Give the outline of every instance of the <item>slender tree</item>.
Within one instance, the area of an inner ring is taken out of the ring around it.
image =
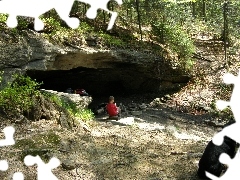
[[[139,0],[136,0],[136,8],[138,16],[138,24],[141,38],[142,41],[142,31],[141,22],[140,11],[139,4]]]

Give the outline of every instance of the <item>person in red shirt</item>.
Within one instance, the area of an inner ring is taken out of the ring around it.
[[[120,116],[120,108],[116,106],[116,103],[114,103],[114,98],[115,97],[111,96],[109,97],[109,101],[106,107],[107,112],[109,116],[109,118],[114,118],[114,119],[116,118],[118,120]]]

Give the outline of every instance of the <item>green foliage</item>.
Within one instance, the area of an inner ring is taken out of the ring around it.
[[[94,113],[89,109],[81,109],[77,107],[75,103],[71,102],[67,102],[56,95],[52,95],[52,94],[45,93],[44,95],[51,99],[51,100],[59,106],[67,110],[67,111],[70,115],[74,117],[79,118],[83,121],[85,122],[93,119],[94,117]]]
[[[79,111],[75,113],[75,116],[80,118],[81,120],[85,121],[85,122],[93,119],[94,117],[94,113],[89,109],[80,109]]]
[[[17,28],[20,29],[26,29],[28,26],[29,22],[27,22],[27,20],[22,17],[17,17],[18,21],[18,25]]]
[[[125,46],[125,44],[122,40],[109,35],[102,32],[100,32],[99,35],[102,39],[107,45],[112,46],[112,45],[115,46]]]
[[[22,17],[17,16],[19,17],[17,17],[18,25],[16,30],[16,28],[12,28],[11,31],[16,33],[17,31],[17,29],[27,29],[29,22],[28,24],[27,20]],[[7,14],[0,14],[0,22],[6,23],[8,16]]]
[[[81,22],[77,30],[78,32],[83,33],[92,33],[94,31],[94,27],[90,26],[89,24],[85,22]]]
[[[0,22],[4,22],[5,23],[7,19],[8,15],[6,14],[0,14]]]
[[[41,84],[39,83],[27,76],[19,75],[14,75],[14,82],[10,84],[10,83],[2,90],[0,92],[0,106],[1,108],[6,114],[15,116],[19,113],[23,114],[25,112],[29,111],[32,106],[34,105],[32,99],[34,96],[38,96],[40,92],[39,91],[38,89]]]
[[[43,21],[45,25],[45,31],[47,28],[47,31],[54,31],[58,30],[62,28],[59,20],[54,19],[56,18],[50,17],[48,18],[42,18]]]
[[[163,44],[167,46],[171,51],[172,52],[177,54],[179,58],[179,64],[184,67],[186,68],[190,68],[193,64],[193,62],[191,58],[192,54],[195,50],[195,47],[192,40],[190,39],[188,35],[179,25],[171,26],[167,24],[159,23],[161,24],[152,24],[152,33],[156,36],[158,37],[158,41]]]

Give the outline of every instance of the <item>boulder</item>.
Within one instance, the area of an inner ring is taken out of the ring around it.
[[[50,90],[41,89],[42,92],[46,92],[57,96],[66,103],[72,103],[76,105],[76,107],[80,109],[87,108],[88,106],[92,101],[92,97],[90,96],[81,96],[78,94],[73,94],[61,92]]]
[[[69,159],[66,159],[62,161],[62,167],[67,170],[72,170],[76,168],[77,167],[75,162],[74,161]]]

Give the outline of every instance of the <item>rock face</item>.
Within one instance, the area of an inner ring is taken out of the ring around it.
[[[67,103],[73,103],[75,104],[77,108],[82,109],[87,108],[88,106],[92,101],[92,97],[90,96],[81,96],[78,94],[73,94],[61,92],[56,91],[52,90],[49,90],[41,89],[42,92],[44,92],[52,94],[57,96],[61,98],[60,99]]]
[[[62,91],[66,88],[76,86],[76,88],[84,86],[88,88],[94,94],[96,91],[100,94],[107,91],[110,87],[110,92],[114,91],[125,92],[151,91],[156,92],[179,88],[181,84],[188,82],[189,77],[182,75],[165,62],[158,57],[147,52],[141,52],[123,49],[100,50],[93,47],[81,46],[83,47],[61,46],[52,44],[41,34],[30,30],[21,32],[21,34],[14,34],[6,28],[0,35],[0,67],[4,72],[4,77],[1,84],[3,85],[11,80],[11,75],[15,73],[25,73],[39,81],[45,82],[42,88]]]
[[[52,102],[53,101],[49,98],[45,98],[48,96],[39,95],[41,96],[34,97],[33,101],[35,105],[32,108],[26,115],[27,118],[31,120],[37,121],[42,119],[49,120],[57,121],[63,128],[71,129],[73,126],[77,125],[78,120],[74,117],[71,116],[67,111],[67,110]],[[92,97],[88,96],[83,97],[77,94],[72,94],[54,91],[52,90],[43,90],[42,88],[41,92],[43,93],[47,93],[49,94],[58,96],[62,102],[63,102],[76,105],[76,108],[81,109],[87,108],[90,103],[91,103],[92,99]],[[79,122],[82,121],[81,118]]]
[[[69,104],[73,103],[76,107],[78,109],[83,109],[88,107],[88,106],[92,101],[92,97],[90,96],[81,96],[77,94],[73,94],[61,92],[57,92],[57,91],[41,89],[41,92],[43,92],[58,96],[62,101]],[[35,109],[41,112],[45,112],[45,114],[50,114],[50,115],[54,114],[55,116],[58,115],[55,118],[63,128],[71,129],[72,127],[76,125],[76,120],[78,123],[83,120],[78,121],[76,118],[70,116],[68,112],[66,112],[66,109],[57,107],[58,108],[50,108],[46,110],[46,109],[47,108],[43,106],[45,109],[41,111],[41,108],[37,107]],[[49,119],[53,119],[54,118],[49,117]],[[46,117],[42,115],[41,117]],[[50,105],[54,106],[51,104],[50,104]]]
[[[44,119],[47,120],[57,121],[63,128],[71,129],[73,126],[78,125],[75,123],[79,121],[76,118],[71,116],[68,111],[55,103],[49,98],[46,97],[42,95],[39,96],[35,97],[34,96],[33,102],[34,100],[34,105],[30,111],[25,115],[28,119],[36,121]],[[85,96],[83,97],[77,94],[71,94],[49,90],[43,90],[42,88],[41,93],[46,93],[58,96],[63,102],[76,105],[76,108],[80,109],[87,108],[90,103],[91,103],[92,99],[92,97]]]
[[[59,108],[55,107],[53,103],[41,95],[37,97],[34,97],[33,101],[35,105],[32,108],[27,116],[29,120],[30,119],[36,121],[41,119],[52,120],[58,120],[60,117],[61,110],[60,112]]]

